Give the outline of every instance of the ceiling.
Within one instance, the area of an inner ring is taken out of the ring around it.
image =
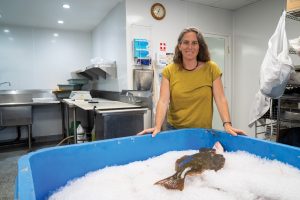
[[[0,13],[2,16],[0,19],[0,24],[28,26],[48,28],[71,30],[76,30],[89,31],[93,29],[108,13],[116,4],[123,0],[0,0]],[[65,9],[61,6],[65,3],[69,3],[71,9]],[[65,24],[58,24],[57,21],[59,20],[63,20]]]
[[[188,1],[202,4],[218,8],[221,8],[229,10],[236,10],[240,8],[259,1],[261,0],[186,0],[184,1]]]
[[[104,18],[113,7],[123,0],[0,0],[0,25],[16,25],[48,28],[72,30],[90,31]],[[234,10],[258,1],[259,0],[183,0],[185,1],[189,1],[223,9]],[[71,7],[70,9],[61,8],[64,3],[69,3]],[[57,20],[63,20],[65,24],[58,24]]]

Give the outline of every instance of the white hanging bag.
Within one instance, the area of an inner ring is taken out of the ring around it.
[[[278,98],[282,96],[284,92],[287,83],[290,77],[290,73],[294,70],[291,59],[289,55],[288,43],[285,28],[286,11],[283,11],[282,15],[278,23],[277,27],[275,31],[271,37],[268,42],[268,48],[261,66],[260,77],[260,89],[255,96],[255,98],[251,107],[249,115],[249,126],[252,126],[256,120],[260,119],[270,108],[270,102],[271,98]]]
[[[268,43],[268,49],[265,55],[263,62],[261,66],[260,79],[260,92],[268,97],[274,98],[278,98],[282,96],[284,92],[287,83],[290,77],[290,73],[294,68],[292,64],[292,61],[289,55],[289,51],[288,42],[286,34],[285,27],[286,12],[284,10],[279,21],[276,29],[274,33],[271,37]]]

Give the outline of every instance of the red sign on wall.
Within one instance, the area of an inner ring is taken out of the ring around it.
[[[162,42],[160,44],[160,51],[166,51],[166,43]]]

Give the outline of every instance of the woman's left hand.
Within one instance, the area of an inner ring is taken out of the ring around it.
[[[226,123],[224,126],[225,131],[230,134],[234,136],[237,136],[238,134],[243,135],[247,135],[243,130],[237,129],[232,127],[230,123]]]

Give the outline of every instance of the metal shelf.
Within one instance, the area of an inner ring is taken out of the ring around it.
[[[289,49],[289,54],[297,54],[297,52],[293,49]]]
[[[113,78],[117,78],[117,75],[116,62],[111,62],[113,63],[94,64],[89,66],[82,70],[78,70],[74,72],[78,74],[79,74],[91,80],[96,79],[100,76],[106,79],[108,75],[109,76]]]
[[[300,96],[296,95],[284,95],[279,99],[283,100],[292,101],[299,101],[300,103]]]
[[[282,118],[281,117],[280,122],[284,122],[295,123],[300,123],[300,119],[290,119],[286,118]]]
[[[290,11],[286,13],[286,18],[288,18],[296,21],[300,21],[300,9],[298,10]],[[289,53],[292,54],[297,54],[297,52],[293,49],[289,49]]]
[[[293,20],[300,21],[300,10],[296,10],[294,11],[290,11],[286,13],[286,17]]]

